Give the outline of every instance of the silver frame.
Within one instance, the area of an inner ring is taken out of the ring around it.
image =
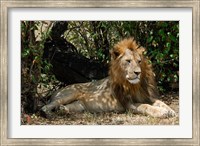
[[[1,17],[0,22],[1,32],[0,39],[1,37],[0,60],[0,110],[1,117],[0,122],[0,144],[3,145],[200,145],[199,141],[200,137],[199,134],[200,128],[199,124],[200,118],[199,119],[200,111],[200,104],[199,100],[200,94],[199,90],[200,76],[199,77],[200,69],[200,59],[199,61],[200,53],[200,33],[199,29],[200,23],[200,0],[159,0],[153,1],[147,0],[143,1],[139,0],[115,0],[110,1],[98,0],[90,0],[80,1],[72,0],[60,1],[58,0],[54,1],[44,0],[46,1],[18,0],[1,0]],[[8,107],[8,43],[8,9],[17,7],[42,7],[63,8],[92,7],[105,7],[110,8],[114,7],[123,8],[134,8],[138,7],[149,8],[192,8],[193,26],[192,34],[193,44],[193,62],[192,60],[193,66],[193,125],[193,137],[190,139],[11,139],[7,138],[8,130],[8,115],[7,111]]]

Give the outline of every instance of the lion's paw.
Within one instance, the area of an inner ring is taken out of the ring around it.
[[[43,106],[40,110],[40,112],[41,116],[42,116],[48,119],[52,119],[54,117],[53,113],[49,110],[48,110],[47,106]]]
[[[174,112],[176,111],[170,110],[168,112],[168,117],[176,117],[178,115]]]
[[[161,118],[166,118],[173,117],[177,116],[175,112],[172,110],[168,110],[164,108],[161,110]]]
[[[59,107],[59,111],[60,110],[64,112],[69,113],[69,109],[65,106],[64,105],[60,105]]]
[[[163,118],[167,118],[169,115],[169,111],[164,108],[161,108],[160,106],[160,113],[158,117]]]
[[[165,108],[161,107],[154,107],[153,113],[150,112],[148,113],[154,117],[160,118],[164,118],[175,117],[176,115],[176,114],[173,110],[169,110]]]

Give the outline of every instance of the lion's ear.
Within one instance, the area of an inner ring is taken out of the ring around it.
[[[137,51],[141,56],[146,50],[145,48],[141,46],[141,47],[138,48]]]
[[[115,50],[111,50],[110,52],[111,56],[111,58],[115,60],[120,54],[119,52]]]

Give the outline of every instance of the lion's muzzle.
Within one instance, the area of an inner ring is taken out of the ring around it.
[[[140,74],[134,78],[132,78],[128,75],[126,75],[126,79],[132,84],[136,84],[140,82]]]
[[[130,70],[130,67],[128,73],[127,71],[126,79],[132,84],[136,84],[140,82],[141,70],[139,67],[135,67],[134,69],[131,68]]]

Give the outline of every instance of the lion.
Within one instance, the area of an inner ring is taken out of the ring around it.
[[[42,107],[41,111],[46,117],[50,117],[53,113],[52,110],[60,107],[60,108],[68,113],[72,112],[82,112],[87,111],[92,113],[101,112],[114,112],[121,113],[126,111],[130,111],[136,114],[143,114],[155,117],[163,118],[172,117],[176,116],[176,113],[167,105],[163,102],[158,99],[158,93],[151,64],[149,64],[147,58],[143,54],[145,48],[139,45],[134,38],[126,38],[115,44],[113,48],[110,52],[111,56],[111,59],[109,71],[109,76],[103,79],[86,83],[80,83],[67,86],[64,88],[59,90],[52,95],[50,103]]]

